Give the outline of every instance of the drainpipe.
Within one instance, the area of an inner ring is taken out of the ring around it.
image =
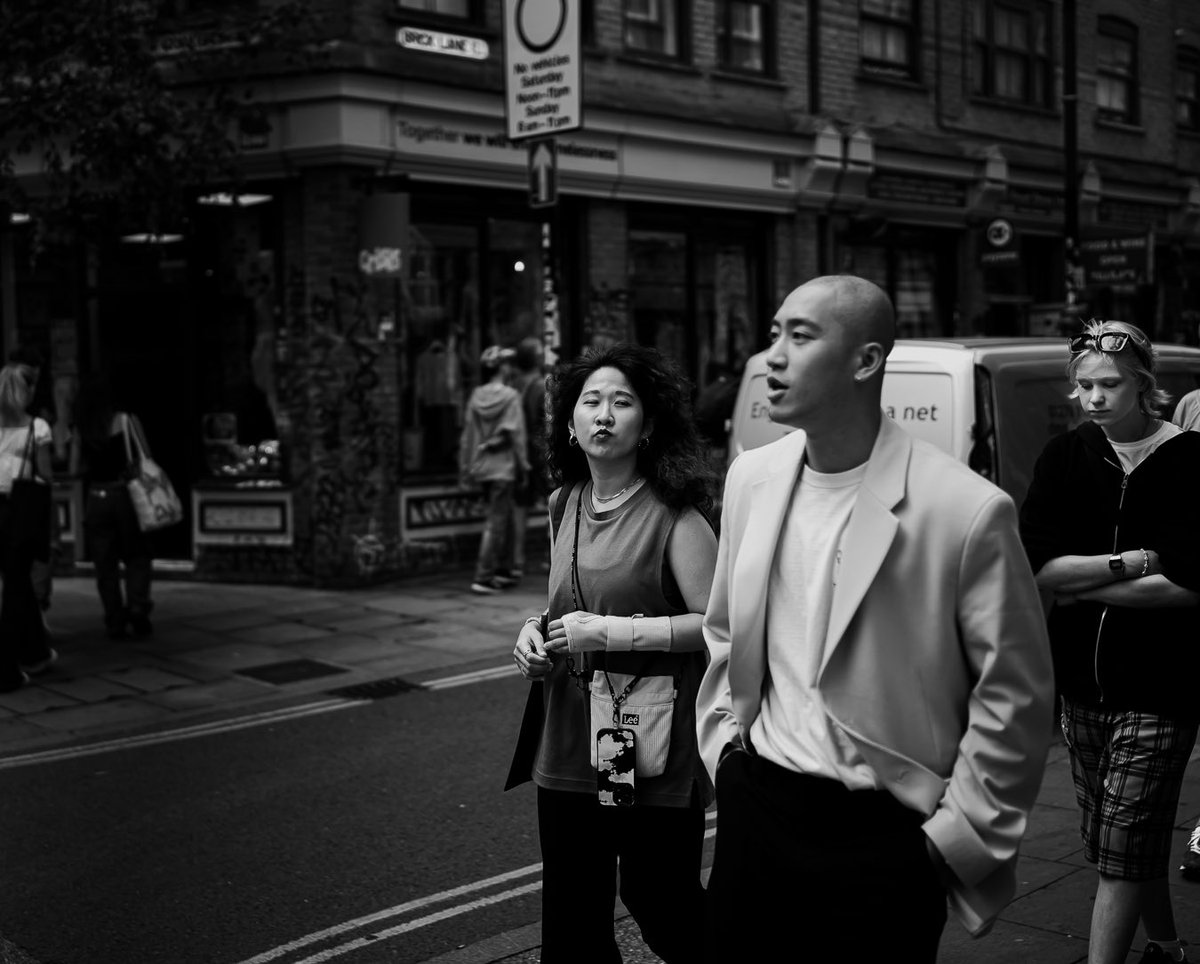
[[[821,99],[820,40],[821,13],[820,0],[809,0],[808,7],[808,73],[809,115],[815,117],[820,114],[822,108]]]

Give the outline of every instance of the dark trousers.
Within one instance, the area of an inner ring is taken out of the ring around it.
[[[946,894],[926,849],[921,816],[884,791],[851,791],[836,781],[794,773],[742,750],[729,754],[718,768],[716,787],[718,814],[714,861],[707,889],[708,962],[866,959],[896,955],[897,959],[934,964],[946,916]]]
[[[20,666],[38,663],[49,655],[48,641],[34,589],[32,577],[33,554],[14,547],[13,520],[9,495],[0,495],[0,574],[4,580],[0,598],[0,686],[9,688],[17,684],[20,678]]]
[[[141,531],[129,496],[123,485],[93,487],[89,492],[84,521],[89,552],[95,569],[97,587],[104,611],[106,627],[111,631],[122,631],[129,615],[146,615],[150,612],[151,552],[148,537]],[[120,568],[122,562],[125,568],[125,592],[122,592]]]
[[[698,802],[687,808],[652,806],[617,807],[601,806],[594,794],[538,789],[538,823],[543,863],[541,963],[550,964],[620,964],[622,958],[614,937],[614,911],[619,866],[620,897],[640,928],[643,940],[666,964],[694,964],[702,958],[702,919],[704,892],[700,881],[705,815]]]

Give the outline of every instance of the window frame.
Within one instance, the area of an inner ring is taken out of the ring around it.
[[[777,5],[775,0],[717,0],[715,12],[715,38],[717,69],[724,72],[755,77],[776,78],[777,67],[775,38],[777,34],[775,27]],[[734,41],[733,20],[733,10],[735,6],[755,7],[759,10],[761,32],[758,38],[758,45],[762,66],[757,69],[734,64],[732,54]]]
[[[868,0],[859,0],[859,60],[861,69],[870,75],[916,81],[920,81],[920,0],[910,0],[909,11],[907,18],[867,9]],[[871,57],[865,53],[863,43],[868,23],[882,28],[886,31],[899,29],[904,33],[908,54],[907,63],[902,65],[894,61]]]
[[[405,5],[403,0],[393,0],[392,17],[412,20],[419,23],[447,24],[461,26],[466,25],[481,26],[483,22],[483,0],[465,0],[467,12],[463,15],[435,10],[422,9]],[[438,0],[431,0],[436,4]]]
[[[676,49],[674,53],[631,45],[629,41],[629,35],[631,24],[637,28],[655,30],[666,39],[668,27],[663,16],[656,19],[630,14],[630,6],[637,0],[622,0],[621,15],[621,36],[623,54],[634,57],[659,60],[665,63],[688,64],[691,59],[688,12],[691,5],[680,0],[645,0],[648,4],[655,5],[662,11],[669,7],[674,10],[674,41]]]
[[[1096,117],[1107,122],[1137,126],[1140,122],[1140,76],[1139,31],[1137,25],[1122,18],[1102,14],[1097,20],[1097,47],[1103,38],[1126,42],[1130,45],[1131,65],[1128,72],[1101,65],[1097,53],[1096,72],[1097,82]],[[1101,106],[1099,92],[1102,79],[1126,85],[1127,107],[1123,112]]]
[[[1200,48],[1189,45],[1179,45],[1176,50],[1174,98],[1176,106],[1175,119],[1177,127],[1186,131],[1200,132]],[[1186,96],[1181,94],[1181,79],[1185,71],[1191,75],[1191,90]],[[1180,108],[1187,104],[1188,119],[1182,119]]]
[[[972,96],[982,97],[1012,106],[1052,111],[1055,106],[1055,75],[1056,71],[1053,5],[1049,0],[976,0],[978,10],[983,19],[983,37],[975,35],[972,27],[971,47],[974,62],[969,73]],[[996,40],[996,14],[998,9],[1024,17],[1028,27],[1030,43],[1023,49],[999,46]],[[998,92],[997,73],[998,54],[1020,59],[1023,63],[1027,91],[1025,97],[1017,98]],[[1039,15],[1044,19],[1047,33],[1044,53],[1039,53],[1033,41]],[[976,87],[975,66],[981,71],[982,84]],[[1038,78],[1044,90],[1041,97],[1036,94]]]

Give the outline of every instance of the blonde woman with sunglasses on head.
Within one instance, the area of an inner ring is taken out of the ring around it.
[[[1086,859],[1100,871],[1090,931],[1088,964],[1125,962],[1140,918],[1148,941],[1141,962],[1185,961],[1167,890],[1172,834],[1183,774],[1197,734],[1199,710],[1190,687],[1200,663],[1194,636],[1200,605],[1200,504],[1193,489],[1200,474],[1200,438],[1159,417],[1168,395],[1157,387],[1153,346],[1141,329],[1122,321],[1091,321],[1069,343],[1068,374],[1084,416],[1080,426],[1049,441],[1041,455],[1021,515],[1022,538],[1039,586],[1054,597],[1048,620],[1057,687],[1062,699],[1062,728],[1071,759]]]

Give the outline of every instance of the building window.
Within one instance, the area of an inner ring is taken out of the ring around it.
[[[773,54],[768,39],[774,36],[771,0],[718,0],[716,33],[719,67],[725,70],[766,75],[774,73]]]
[[[681,39],[683,23],[680,14],[680,0],[624,0],[624,42],[626,50],[636,53],[674,59],[683,59],[683,46]]]
[[[916,4],[910,0],[860,0],[860,52],[863,66],[868,72],[906,78],[915,78],[917,74],[917,45]]]
[[[1097,50],[1097,107],[1100,118],[1135,125],[1138,121],[1138,93],[1137,28],[1128,22],[1112,17],[1100,17]]]
[[[1200,50],[1192,47],[1180,47],[1177,53],[1176,84],[1176,119],[1179,126],[1192,130],[1200,130]]]
[[[1041,0],[976,0],[971,9],[973,45],[972,72],[972,92],[979,95],[1039,107],[1052,107],[1053,71],[1050,4]]]
[[[471,19],[474,14],[474,0],[398,0],[400,10],[405,11],[419,12],[438,16],[461,19]]]

